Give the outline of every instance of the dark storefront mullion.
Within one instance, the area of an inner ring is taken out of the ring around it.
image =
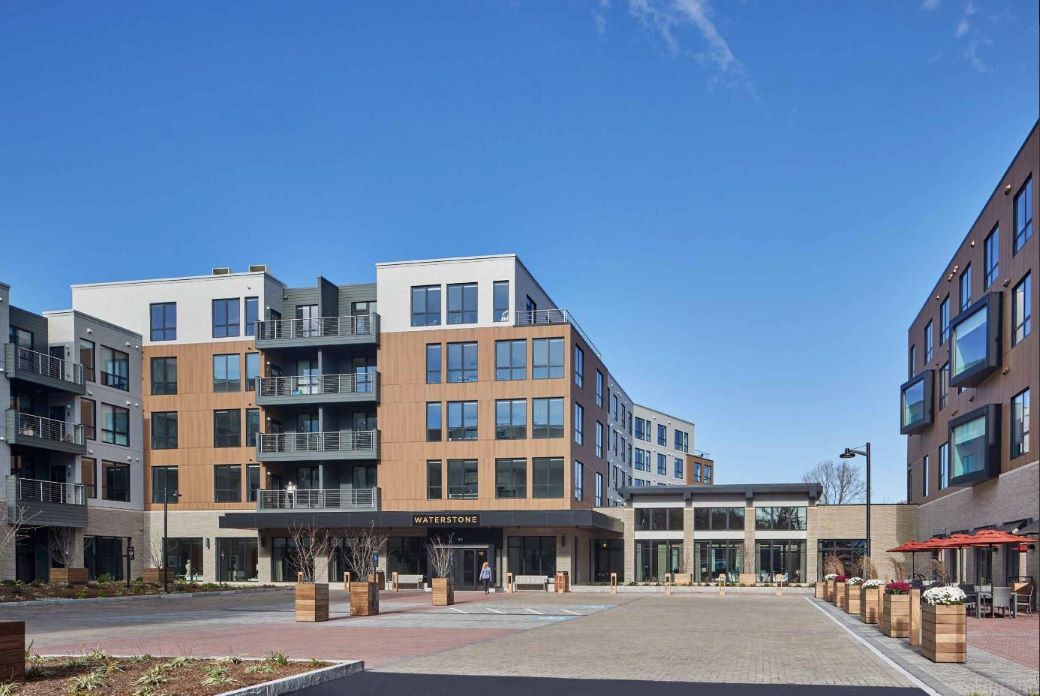
[[[866,543],[865,539],[824,539],[818,541],[818,548],[817,559],[818,563],[817,578],[823,578],[826,573],[824,567],[827,556],[836,556],[843,564],[845,574],[850,576],[859,574],[861,570],[858,566],[860,559],[865,555]]]
[[[84,536],[84,564],[91,579],[95,580],[106,575],[115,580],[125,580],[125,567],[124,546],[126,539],[119,537]]]
[[[802,582],[805,575],[805,540],[758,540],[756,544],[756,560],[759,582],[773,582],[775,575],[786,575],[785,582],[796,583]]]
[[[536,575],[553,576],[556,571],[556,536],[511,536],[508,540],[507,552],[509,572],[515,575]]]

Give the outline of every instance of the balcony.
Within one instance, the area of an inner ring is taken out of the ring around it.
[[[379,506],[378,488],[338,488],[330,489],[259,490],[257,501],[257,512],[303,510],[360,511],[377,511]]]
[[[327,345],[378,344],[379,322],[379,314],[328,317],[258,321],[255,339],[257,349],[266,349],[314,347]]]
[[[568,310],[554,308],[541,310],[520,310],[515,313],[515,326],[551,325],[556,324],[570,324],[597,356],[602,359],[601,353]]]
[[[29,446],[60,452],[76,454],[86,454],[86,449],[83,425],[70,424],[63,421],[22,413],[11,409],[6,412],[6,431],[9,444]]]
[[[20,346],[8,343],[4,345],[4,368],[9,378],[23,380],[47,388],[81,395],[86,393],[83,365],[64,360]]]
[[[267,433],[257,435],[257,459],[261,462],[296,461],[361,460],[370,460],[378,457],[378,430],[362,431],[344,430],[309,433]]]
[[[33,526],[60,526],[82,528],[87,524],[86,492],[83,484],[29,479],[12,475],[7,477],[8,519],[13,519],[21,510],[21,517],[25,524]]]
[[[327,374],[325,375],[258,378],[257,383],[257,404],[261,406],[298,404],[376,402],[377,396],[378,374]]]

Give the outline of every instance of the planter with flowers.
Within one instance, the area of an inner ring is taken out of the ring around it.
[[[845,608],[846,593],[845,590],[845,584],[847,577],[843,575],[838,575],[835,579],[836,586],[834,599],[834,603],[840,610]]]
[[[824,599],[829,602],[833,603],[836,591],[836,579],[838,575],[833,573],[825,574],[825,594]]]
[[[861,601],[860,588],[863,582],[862,578],[855,576],[847,579],[844,586],[845,598],[845,609],[848,614],[859,615],[861,608]]]
[[[876,624],[879,620],[879,605],[882,582],[876,579],[870,579],[864,581],[859,588],[860,602],[860,606],[859,615],[862,622],[870,624]]]
[[[885,587],[882,603],[882,621],[881,628],[885,635],[891,637],[905,638],[909,637],[910,619],[910,584],[904,581],[889,582]]]
[[[965,593],[958,587],[954,586],[932,587],[922,594],[923,601],[921,617],[921,651],[924,656],[934,662],[966,662],[966,632]]]

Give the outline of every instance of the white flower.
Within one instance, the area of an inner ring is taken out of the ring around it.
[[[846,584],[851,586],[855,586],[863,584],[863,578],[856,576],[846,579]]]
[[[923,600],[928,604],[933,606],[948,605],[956,605],[963,604],[966,599],[966,595],[959,587],[953,586],[932,587],[923,593]]]
[[[877,579],[870,579],[863,582],[862,584],[864,588],[876,588],[881,586],[882,584],[881,580]]]
[[[828,581],[836,579],[838,577],[837,574],[831,573],[832,574],[827,574],[824,576],[824,580]]]

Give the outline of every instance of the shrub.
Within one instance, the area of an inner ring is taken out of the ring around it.
[[[885,587],[885,593],[891,595],[904,595],[909,594],[910,588],[910,584],[904,581],[894,581],[889,583]]]
[[[843,583],[846,581],[847,577],[843,574],[839,574],[833,579],[838,583]]]

